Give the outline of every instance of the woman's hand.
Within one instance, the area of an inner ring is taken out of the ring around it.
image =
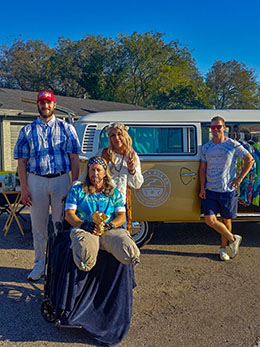
[[[135,156],[134,152],[130,152],[127,162],[127,165],[129,173],[133,175],[135,174]]]

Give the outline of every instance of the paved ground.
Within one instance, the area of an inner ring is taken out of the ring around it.
[[[126,338],[118,346],[123,347],[185,347],[189,346],[230,347],[260,347],[260,255],[259,251],[260,241],[260,225],[253,223],[235,224],[234,229],[244,237],[239,256],[230,262],[220,262],[217,256],[219,237],[203,224],[169,224],[160,229],[149,244],[142,249],[141,264],[136,267],[136,278],[137,286],[134,291],[134,311],[130,330]],[[43,295],[43,280],[36,284],[27,282],[26,277],[33,262],[32,239],[28,215],[25,215],[27,220],[23,224],[26,236],[22,237],[14,222],[6,238],[2,231],[6,216],[0,216],[0,346],[6,347],[17,346],[26,347],[30,346],[65,347],[94,346],[83,331],[71,329],[57,329],[43,320],[40,313],[40,307]]]

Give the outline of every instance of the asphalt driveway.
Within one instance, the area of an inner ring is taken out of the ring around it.
[[[260,225],[255,223],[236,223],[233,229],[244,237],[238,257],[228,262],[220,262],[217,256],[219,237],[204,224],[167,224],[159,228],[150,243],[142,248],[141,262],[135,269],[137,286],[134,291],[134,307],[131,327],[127,336],[118,346],[123,347],[183,347],[212,346],[217,347],[260,346],[260,248]],[[25,233],[23,238],[14,221],[7,236],[3,236],[2,230],[6,217],[0,216],[0,346],[7,347],[17,346],[21,347],[40,346],[54,347],[77,346],[94,346],[83,330],[75,329],[58,329],[53,325],[46,322],[41,316],[40,307],[43,297],[43,281],[32,283],[27,282],[26,277],[33,264],[32,238],[29,215],[24,213],[27,222],[22,222]]]

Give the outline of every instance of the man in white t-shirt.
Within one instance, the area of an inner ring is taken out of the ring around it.
[[[238,253],[239,246],[242,240],[242,236],[232,234],[232,219],[237,217],[237,190],[244,178],[250,170],[254,160],[250,153],[238,142],[226,137],[224,133],[225,129],[225,122],[223,118],[219,116],[214,116],[211,121],[211,128],[213,139],[202,146],[200,172],[200,191],[199,195],[202,200],[202,207],[206,224],[221,234],[221,245],[219,253],[221,260],[228,260],[235,257]],[[244,163],[243,168],[238,176],[236,176],[236,161],[239,157],[243,159]],[[232,255],[228,255],[226,248],[228,240]],[[217,220],[216,216],[219,211],[223,221]]]

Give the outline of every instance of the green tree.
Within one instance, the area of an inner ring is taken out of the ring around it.
[[[185,46],[182,50],[179,49],[177,44],[175,42],[175,49],[173,52],[175,56],[174,59],[163,65],[157,79],[157,88],[151,100],[153,107],[161,109],[202,108],[211,108],[211,105],[209,101],[209,92],[196,66],[195,61]]]
[[[53,91],[57,94],[67,96],[80,97],[84,96],[85,90],[79,84],[79,80],[81,76],[82,71],[77,64],[76,60],[77,52],[77,41],[72,41],[69,39],[60,38],[57,43],[55,47],[55,52],[50,60],[52,73],[50,79],[50,83]]]
[[[49,87],[50,75],[51,70],[50,59],[54,51],[49,45],[39,40],[29,40],[25,42],[18,38],[9,46],[0,46],[0,84],[2,87],[28,90],[36,90]]]
[[[129,91],[127,85],[127,65],[125,61],[125,57],[124,48],[117,39],[112,41],[110,38],[107,56],[105,63],[103,78],[104,83],[103,96],[103,100],[122,102],[127,103],[131,103],[131,99],[129,96]]]
[[[202,105],[206,108],[210,106],[207,95],[205,84],[196,67],[195,61],[187,47],[182,47],[178,41],[173,41],[166,43],[163,39],[164,33],[157,33],[150,32],[142,34],[134,33],[130,36],[124,36],[120,34],[119,41],[124,53],[122,65],[123,70],[126,75],[120,86],[122,91],[121,94],[128,102],[152,108],[171,108],[198,107]]]
[[[57,94],[78,97],[87,97],[99,100],[106,100],[136,104],[151,108],[187,108],[210,107],[207,88],[196,66],[196,62],[187,47],[182,47],[178,41],[164,42],[163,33],[146,32],[141,34],[135,32],[131,35],[125,35],[119,34],[116,39],[106,38],[100,36],[88,35],[78,41],[74,41],[61,37],[52,49],[41,41],[24,41],[17,39],[10,47],[4,46],[0,49],[0,85],[4,87],[17,88],[28,90],[51,89]]]
[[[109,53],[109,46],[108,39],[103,37],[99,35],[96,37],[92,35],[87,35],[85,38],[77,42],[77,55],[76,64],[81,71],[81,75],[79,80],[79,84],[87,93],[91,98],[98,99],[102,99],[104,95],[105,84],[104,77],[105,70],[108,57]]]
[[[244,63],[239,63],[235,60],[231,60],[226,62],[218,61],[215,62],[206,76],[206,83],[210,91],[210,95],[211,103],[218,109],[252,109],[259,108],[260,103],[259,86],[254,75],[254,70],[248,69]]]
[[[198,85],[187,84],[186,86],[179,84],[168,92],[160,92],[156,95],[154,95],[153,100],[153,104],[156,109],[200,109],[211,108],[205,86],[202,84],[200,89]]]
[[[78,41],[72,41],[68,39],[60,38],[56,46],[56,52],[52,61],[53,71],[55,71],[55,77],[53,80],[57,92],[67,95],[81,97],[89,97],[95,99],[102,99],[106,93],[105,92],[105,72],[109,56],[110,44],[110,40],[107,39],[100,36],[87,35],[86,37]]]
[[[121,66],[125,74],[125,77],[122,86],[122,96],[129,102],[133,104],[146,105],[151,96],[156,89],[156,80],[163,64],[167,61],[169,52],[169,45],[166,45],[162,38],[164,34],[150,32],[141,34],[134,32],[131,36],[124,36],[119,33],[118,44],[122,47],[123,53]]]

